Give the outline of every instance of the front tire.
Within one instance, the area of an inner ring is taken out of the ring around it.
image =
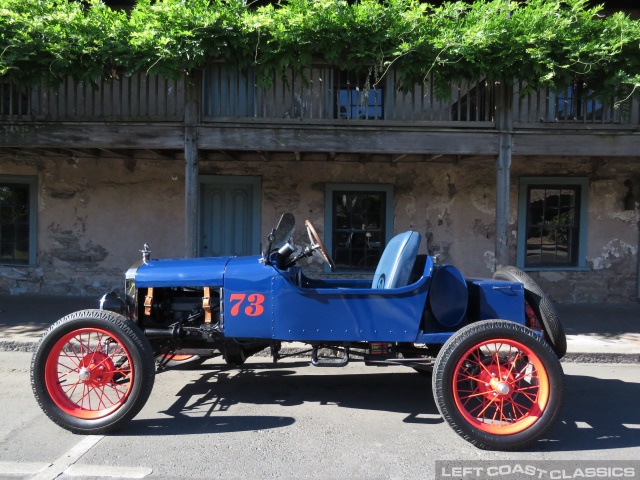
[[[562,367],[551,347],[532,330],[513,322],[498,320],[488,320],[475,323],[461,329],[446,342],[436,360],[432,385],[437,406],[442,416],[457,433],[471,443],[482,449],[511,451],[522,449],[533,443],[552,426],[560,411],[564,395],[564,384]]]
[[[75,434],[101,434],[113,431],[134,417],[146,403],[154,384],[155,366],[151,346],[138,327],[117,313],[100,310],[83,310],[65,316],[50,327],[39,343],[31,361],[31,377],[32,389],[40,407],[53,422]]]

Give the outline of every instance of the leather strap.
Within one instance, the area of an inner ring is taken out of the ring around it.
[[[204,293],[202,301],[203,308],[205,315],[205,323],[209,325],[212,321],[211,309],[210,298],[210,287],[204,287]]]
[[[145,297],[144,306],[145,308],[144,313],[146,316],[150,316],[153,302],[153,289],[151,286],[148,290],[147,294]]]

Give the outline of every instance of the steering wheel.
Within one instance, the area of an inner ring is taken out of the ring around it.
[[[331,271],[335,270],[335,265],[333,261],[324,246],[321,240],[311,222],[307,219],[305,222],[305,227],[306,225],[308,235],[311,243],[310,248],[314,251],[318,250],[320,253],[323,259],[330,267]]]

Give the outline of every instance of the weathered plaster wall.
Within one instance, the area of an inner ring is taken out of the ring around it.
[[[512,167],[513,188],[511,192],[512,198],[517,199],[517,183],[520,176],[568,175],[589,177],[590,181],[588,214],[587,263],[588,271],[533,272],[529,273],[554,300],[565,302],[625,302],[637,300],[637,279],[640,211],[637,203],[640,199],[640,171],[637,158],[616,158],[612,159],[594,158],[549,158],[543,159],[519,158],[514,160]],[[636,206],[635,210],[625,210],[624,199],[628,191],[624,183],[628,178],[633,181]],[[513,227],[514,241],[511,245],[515,256],[515,218],[517,210],[512,212],[514,219]],[[517,202],[513,201],[512,206],[517,209]]]
[[[269,162],[240,161],[231,163],[214,160],[201,162],[200,170],[202,174],[246,175],[255,174],[257,166],[262,176],[263,209],[262,214],[262,239],[266,236],[283,211],[293,211],[300,226],[294,239],[302,245],[307,237],[301,222],[307,217],[324,233],[325,183],[394,184],[394,234],[411,228],[423,234],[420,252],[426,253],[429,246],[430,251],[441,255],[443,261],[456,263],[469,275],[489,275],[494,263],[482,253],[493,249],[495,231],[493,182],[494,184],[493,161],[489,159],[472,161],[429,163],[411,161],[391,163],[385,158],[369,158],[367,163],[352,161],[358,157],[340,156],[328,161],[326,155],[306,156],[302,161],[291,161],[291,156],[271,157]],[[311,271],[318,274],[322,268],[319,258],[313,258]]]
[[[179,256],[183,255],[184,209],[184,188],[181,162],[171,162],[150,158],[128,159],[104,158],[98,159],[61,157],[45,158],[20,156],[0,158],[0,174],[38,176],[37,239],[37,266],[0,266],[0,291],[16,293],[69,294],[98,295],[113,287],[123,287],[123,271],[140,257],[139,251],[145,241],[151,244],[154,256]],[[178,180],[171,180],[177,174]]]
[[[14,157],[0,158],[0,175],[38,175],[38,265],[34,267],[1,267],[0,292],[23,293],[82,294],[93,295],[122,284],[124,271],[140,257],[139,250],[148,241],[155,257],[179,257],[183,255],[184,231],[184,177],[182,160],[161,160],[150,154],[131,160],[117,159]],[[265,238],[283,211],[294,212],[299,226],[294,238],[298,245],[307,243],[302,221],[308,217],[324,233],[325,183],[369,183],[394,185],[394,234],[412,228],[424,235],[420,251],[440,254],[443,261],[458,266],[466,276],[491,276],[494,268],[495,216],[495,168],[493,158],[445,159],[423,162],[420,157],[408,156],[399,162],[390,162],[389,157],[305,154],[297,162],[293,154],[237,154],[234,161],[222,154],[209,153],[200,160],[200,175],[258,175],[262,177],[262,217],[261,238]],[[567,175],[590,177],[587,259],[590,270],[577,272],[531,272],[532,276],[555,301],[581,302],[594,301],[631,301],[635,299],[638,250],[638,209],[625,211],[622,201],[627,190],[623,182],[630,177],[640,187],[635,159],[514,158],[512,166],[510,223],[510,257],[516,262],[518,183],[519,176]],[[307,268],[310,274],[320,274],[323,266],[315,256]]]

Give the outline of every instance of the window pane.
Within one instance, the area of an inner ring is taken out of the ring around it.
[[[579,202],[580,186],[542,186],[537,186],[528,188],[526,246],[525,267],[546,266],[577,266],[577,260],[579,232]]]
[[[30,185],[5,183],[0,185],[0,262],[7,264],[29,264],[29,242],[30,232],[29,205]]]
[[[374,270],[379,260],[384,247],[386,210],[385,212],[386,196],[385,192],[364,192],[336,191],[333,195],[333,227],[332,250],[336,266],[343,269]]]
[[[383,105],[384,89],[380,87],[373,88],[369,88],[366,75],[360,75],[350,72],[337,72],[335,89],[336,95],[337,118],[346,120],[351,119],[359,119],[363,120],[382,119],[384,114]]]

